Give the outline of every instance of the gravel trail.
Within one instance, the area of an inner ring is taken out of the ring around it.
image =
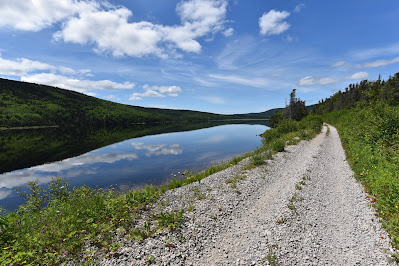
[[[296,145],[286,147],[286,151],[277,154],[263,166],[247,171],[243,170],[248,159],[237,165],[210,176],[200,182],[167,192],[159,201],[168,203],[166,207],[154,207],[153,211],[180,209],[191,210],[185,212],[185,221],[180,230],[172,233],[166,230],[140,243],[134,242],[124,246],[121,250],[118,258],[102,261],[102,264],[117,265],[126,265],[152,263],[156,265],[344,265],[395,265],[390,259],[391,249],[387,235],[381,227],[361,185],[352,177],[353,173],[345,159],[345,155],[336,129],[331,126],[327,136],[327,126],[323,126],[322,132],[310,141],[302,141]],[[242,177],[235,187],[227,184],[226,180],[238,175]]]

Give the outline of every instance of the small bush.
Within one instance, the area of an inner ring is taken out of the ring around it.
[[[280,152],[284,151],[285,145],[285,141],[281,139],[277,139],[272,142],[272,149],[275,151]]]

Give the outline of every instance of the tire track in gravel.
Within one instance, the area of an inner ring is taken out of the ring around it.
[[[268,263],[266,257],[269,251],[269,247],[278,246],[275,252],[277,261],[283,265],[389,265],[388,257],[383,251],[389,248],[389,243],[385,240],[387,236],[376,220],[373,211],[369,206],[361,186],[352,178],[353,173],[345,159],[345,155],[336,129],[330,126],[330,135],[326,136],[326,126],[324,126],[322,132],[301,149],[290,146],[285,153],[279,153],[276,159],[280,162],[269,169],[264,179],[269,180],[267,185],[259,190],[258,198],[251,197],[252,202],[246,210],[235,210],[225,231],[216,236],[216,241],[204,247],[203,255],[199,258],[188,258],[186,263],[194,265],[259,265]],[[294,202],[297,215],[287,207],[290,199],[295,193],[304,199],[299,202]],[[305,176],[310,177],[301,191],[297,190],[296,186]],[[279,224],[275,221],[284,217],[288,219],[285,223]]]

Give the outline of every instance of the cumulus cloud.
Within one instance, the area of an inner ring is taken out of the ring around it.
[[[146,91],[142,93],[137,92],[132,94],[129,98],[129,100],[140,100],[144,97],[166,97],[166,95],[172,97],[177,97],[182,91],[182,89],[178,86],[150,86],[146,84],[142,88]]]
[[[306,76],[308,77],[301,78],[298,83],[298,86],[303,86],[322,85],[326,85],[333,84],[339,82],[339,79],[335,79],[330,77],[325,77],[317,78],[310,76]]]
[[[370,68],[381,67],[396,63],[398,63],[399,61],[399,57],[394,58],[389,60],[377,60],[372,62],[368,62],[357,66],[360,68]]]
[[[166,94],[169,96],[173,97],[177,97],[182,91],[182,89],[178,86],[150,86],[146,84],[146,85],[143,86],[143,90],[144,89],[148,91],[158,91],[161,93]]]
[[[42,73],[38,74],[34,74],[20,77],[22,81],[53,86],[61,88],[75,91],[85,93],[90,90],[111,90],[134,89],[135,84],[130,82],[120,83],[115,82],[107,80],[94,81],[81,79],[70,78],[65,76],[48,73]]]
[[[32,61],[28,59],[22,58],[20,58],[15,61],[4,59],[0,57],[0,74],[5,75],[19,76],[22,75],[26,74],[30,72],[48,70],[53,70],[56,68],[53,66],[37,61]]]
[[[179,3],[176,8],[176,12],[180,16],[181,24],[172,26],[166,26],[143,21],[130,23],[128,20],[132,15],[131,11],[124,7],[112,7],[107,9],[95,10],[80,12],[78,17],[70,18],[64,25],[62,30],[54,34],[54,39],[72,43],[87,44],[96,44],[95,51],[103,53],[110,53],[115,56],[125,56],[140,57],[148,55],[154,55],[164,59],[174,52],[178,47],[181,51],[199,53],[202,47],[196,39],[210,34],[214,34],[224,29],[225,20],[227,5],[227,0],[192,0]]]
[[[51,0],[37,0],[33,1],[21,0],[14,0],[10,1],[4,0],[0,2],[0,26],[10,27],[18,30],[31,31],[38,31],[44,28],[49,27],[55,23],[81,12],[95,11],[101,6],[94,1],[72,0],[59,0],[55,1]]]
[[[350,76],[346,77],[347,80],[363,80],[368,78],[369,76],[370,75],[366,72],[357,72]]]
[[[286,11],[282,11],[282,12],[274,10],[270,10],[268,13],[264,13],[259,19],[260,34],[265,35],[277,35],[282,33],[290,28],[290,24],[284,21],[283,20],[287,18],[290,14],[290,13]]]

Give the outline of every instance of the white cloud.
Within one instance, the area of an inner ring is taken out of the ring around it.
[[[65,76],[52,74],[53,73],[41,73],[37,74],[22,76],[21,79],[22,81],[53,86],[61,88],[75,91],[85,93],[90,90],[111,90],[134,89],[135,84],[130,82],[118,83],[107,80],[94,81],[70,78]]]
[[[144,21],[131,23],[127,20],[132,16],[132,12],[124,7],[112,7],[106,10],[90,10],[87,12],[81,12],[78,17],[74,17],[68,20],[64,25],[62,30],[53,35],[55,39],[73,43],[86,44],[96,44],[96,52],[109,53],[115,56],[125,56],[140,57],[148,55],[153,55],[163,58],[176,54],[176,48],[186,52],[200,53],[201,46],[196,39],[210,34],[214,34],[224,29],[225,18],[227,5],[227,0],[192,0],[190,1],[181,2],[176,6],[176,11],[181,19],[181,24],[173,26],[164,26]]]
[[[335,67],[339,67],[344,65],[345,63],[345,61],[338,61],[334,63],[330,66]]]
[[[363,80],[368,78],[369,76],[370,75],[366,72],[357,72],[352,75],[345,78],[345,79],[350,80]]]
[[[265,88],[269,81],[265,79],[255,78],[251,79],[243,78],[238,76],[230,75],[222,75],[210,74],[209,76],[212,78],[225,81],[231,83],[233,83],[248,86],[259,88]]]
[[[55,1],[51,0],[37,0],[33,1],[29,0],[14,0],[10,1],[6,0],[2,0],[0,3],[0,26],[4,26],[14,28],[18,30],[33,31],[38,31],[44,28],[49,27],[53,24],[81,12],[85,12],[97,10],[101,6],[94,1],[60,0]]]
[[[153,155],[159,156],[162,155],[178,155],[182,153],[183,152],[183,148],[178,144],[171,144],[167,146],[166,144],[145,145],[144,143],[138,142],[132,142],[131,144],[134,149],[139,150],[147,150],[146,155],[147,157],[151,157]]]
[[[32,61],[28,59],[22,58],[20,58],[15,61],[4,59],[0,57],[0,74],[5,75],[19,76],[22,75],[26,74],[30,72],[47,70],[51,70],[55,69],[55,67],[38,61]]]
[[[230,29],[226,29],[226,30],[222,32],[224,36],[229,37],[233,35],[234,31],[234,29],[232,28],[228,28]]]
[[[91,70],[87,69],[75,70],[71,68],[60,66],[57,67],[49,64],[38,61],[34,61],[24,58],[20,58],[13,60],[4,59],[0,57],[0,74],[3,75],[19,76],[34,72],[43,71],[58,72],[64,75],[77,75],[92,76]]]
[[[368,62],[357,66],[357,67],[362,68],[370,68],[381,67],[396,63],[398,63],[399,61],[399,57],[394,58],[389,60],[377,60],[372,62]]]
[[[209,102],[213,104],[224,104],[225,102],[225,100],[223,98],[215,96],[207,96],[203,97],[200,97],[198,98]]]
[[[133,93],[129,98],[129,100],[142,100],[143,97],[166,97],[158,92],[150,90],[145,91],[147,92],[141,93]]]
[[[147,84],[143,86],[143,90],[144,89],[148,91],[158,91],[163,94],[165,94],[165,93],[169,96],[173,97],[177,97],[182,91],[182,89],[178,86],[153,86],[151,87]]]
[[[260,32],[263,35],[277,35],[282,33],[290,28],[290,24],[289,24],[283,20],[287,18],[290,14],[289,12],[285,11],[280,12],[275,10],[271,10],[267,13],[265,13],[259,18],[259,22]]]
[[[308,77],[301,78],[298,83],[298,86],[303,86],[322,85],[326,85],[333,84],[339,82],[339,79],[338,79],[327,77],[316,78],[311,76],[306,76]]]
[[[142,88],[146,91],[143,93],[133,93],[129,98],[129,100],[142,100],[143,97],[166,97],[165,94],[168,96],[173,97],[177,97],[182,91],[182,89],[178,86],[150,86],[146,84]]]
[[[305,4],[301,3],[299,4],[295,7],[294,12],[298,13],[299,12],[305,7]]]

